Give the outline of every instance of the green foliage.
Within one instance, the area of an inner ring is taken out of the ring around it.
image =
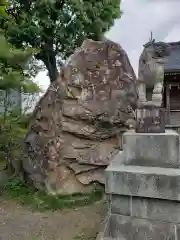
[[[0,0],[0,15],[5,16],[7,16],[6,7],[9,6],[9,1],[7,0]]]
[[[0,82],[0,89],[3,90],[8,91],[11,89],[21,89],[22,92],[31,92],[31,93],[35,92],[40,91],[40,90],[36,84],[31,80],[29,75],[25,72],[28,59],[30,58],[35,51],[33,50],[35,49],[28,49],[25,51],[16,48],[7,42],[6,38],[4,36],[2,30],[0,33],[0,77],[1,75]]]
[[[43,62],[48,70],[51,81],[55,81],[57,74],[57,62],[56,64],[57,57],[64,60],[71,54],[72,54],[75,48],[81,45],[82,41],[87,38],[90,38],[94,40],[99,40],[105,32],[107,32],[114,22],[114,19],[120,18],[121,13],[120,8],[120,0],[44,0],[14,0],[12,4],[6,8],[9,16],[0,18],[0,27],[5,30],[6,36],[10,42],[18,48],[23,48],[25,49],[29,47],[34,48],[39,50],[38,54],[34,54],[35,58]]]
[[[33,54],[38,52],[32,48],[28,48],[25,50],[15,48],[12,44],[8,43],[4,35],[4,33],[1,29],[0,34],[0,89],[3,94],[1,97],[1,105],[4,109],[3,116],[0,117],[0,161],[7,164],[13,168],[14,168],[15,172],[19,169],[19,167],[21,156],[22,143],[26,133],[26,128],[22,127],[20,123],[20,118],[21,120],[25,117],[21,113],[21,93],[29,93],[33,94],[39,92],[40,88],[32,81],[30,77],[27,73],[27,66],[28,60]],[[15,93],[16,98],[14,107],[10,96]]]
[[[27,133],[28,120],[28,116],[24,115],[18,115],[17,112],[12,112],[12,114],[10,114],[4,117],[0,117],[1,134],[0,135],[0,161],[1,169],[3,165],[5,169],[7,165],[9,168],[10,166],[11,173],[15,174],[19,174],[21,171],[21,161],[23,145],[23,141]],[[8,160],[7,162],[7,157],[9,158]]]
[[[26,133],[26,129],[21,126],[20,122],[24,117],[21,113],[21,97],[20,98],[21,93],[30,93],[32,94],[40,91],[39,87],[31,80],[29,75],[26,72],[26,64],[28,59],[32,54],[31,48],[24,51],[16,48],[7,42],[2,31],[0,34],[0,90],[4,90],[4,95],[1,99],[1,105],[4,109],[3,117],[0,117],[0,150],[1,162],[6,161],[7,164],[6,159],[10,161],[15,171],[19,169],[18,165],[20,164],[22,144],[24,138]],[[11,91],[15,91],[17,99],[17,106],[13,106],[12,102],[9,97],[14,93]]]
[[[0,194],[4,197],[9,197],[14,199],[21,203],[21,204],[29,206],[34,209],[36,209],[40,211],[47,210],[56,210],[64,208],[69,208],[78,206],[82,206],[92,204],[93,202],[101,200],[102,196],[103,196],[103,192],[99,190],[96,190],[89,194],[78,194],[58,196],[47,195],[45,192],[39,191],[29,186],[25,183],[18,179],[11,178],[8,182],[3,188],[2,186],[0,190]]]

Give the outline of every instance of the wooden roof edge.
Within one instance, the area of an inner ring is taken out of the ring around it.
[[[175,41],[177,42],[167,42],[168,44],[173,46],[178,45],[180,46],[180,41]]]
[[[170,74],[175,73],[180,73],[180,69],[170,69],[166,70],[165,68],[164,73],[165,74],[167,74],[172,73]]]

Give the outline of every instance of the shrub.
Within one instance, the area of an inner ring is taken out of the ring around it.
[[[0,127],[1,125],[0,134],[0,165],[3,166],[7,166],[8,164],[8,168],[12,171],[17,174],[20,170],[21,160],[22,157],[23,143],[24,138],[27,132],[28,125],[29,119],[30,116],[24,116],[24,115],[16,117],[12,115],[8,115],[4,120],[4,117],[0,117]]]

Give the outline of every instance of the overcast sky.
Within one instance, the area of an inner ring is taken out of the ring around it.
[[[126,50],[131,61],[131,63],[136,73],[137,73],[138,64],[138,60],[142,49],[143,44],[149,40],[151,31],[153,32],[153,36],[156,40],[167,41],[180,41],[180,0],[123,0],[121,6],[124,13],[121,19],[116,21],[114,25],[106,36],[110,39],[121,44],[122,47]],[[35,80],[42,86],[44,90],[48,88],[49,82],[49,78],[47,77],[45,72],[39,73]]]

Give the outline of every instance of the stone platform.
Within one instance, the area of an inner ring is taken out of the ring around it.
[[[123,137],[124,160],[124,164],[130,165],[145,166],[157,167],[170,168],[180,168],[179,153],[179,134],[172,130],[166,130],[166,133],[144,133],[126,132]]]
[[[106,170],[106,191],[111,197],[109,209],[109,213],[105,228],[101,240],[154,240],[180,240],[180,189],[179,146],[179,137],[176,131],[168,130],[165,133],[157,134],[128,132],[124,134],[124,150],[116,156]]]

